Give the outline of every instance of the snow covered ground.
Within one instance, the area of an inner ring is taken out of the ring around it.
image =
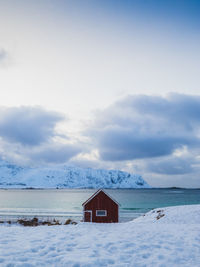
[[[196,267],[200,266],[200,205],[172,207],[157,209],[131,222],[115,224],[108,224],[80,223],[76,225],[58,226],[45,226],[31,227],[0,225],[0,266],[5,267],[18,266],[22,267],[39,266],[63,266],[67,267],[92,266],[116,266],[121,267],[154,266],[170,267],[181,266]]]

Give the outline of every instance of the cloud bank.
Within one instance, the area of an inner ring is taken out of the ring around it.
[[[110,163],[111,165],[120,166],[124,162],[124,169],[128,169],[131,171],[141,173],[150,184],[153,179],[157,182],[155,177],[159,177],[160,181],[166,177],[171,178],[170,183],[176,185],[176,181],[179,181],[179,187],[181,182],[181,176],[185,185],[188,184],[190,179],[193,181],[193,185],[200,184],[198,175],[200,168],[200,96],[196,95],[188,95],[172,93],[166,96],[129,95],[105,109],[100,111],[96,112],[93,124],[88,128],[86,133],[92,140],[93,145],[98,149],[100,160],[106,164]],[[147,177],[151,177],[149,181]]]
[[[55,136],[56,136],[55,127],[56,124],[64,119],[64,116],[56,112],[48,111],[45,110],[40,107],[16,107],[12,108],[2,108],[0,112],[0,136],[8,141],[13,142],[17,142],[26,145],[33,146],[38,145]]]
[[[147,162],[146,166],[146,170],[149,172],[150,172],[167,175],[177,175],[188,174],[194,172],[194,169],[192,168],[192,164],[194,161],[194,159],[187,157],[188,158],[180,157],[181,158],[177,157],[172,156],[172,157],[161,159],[156,160],[158,161],[151,161]]]
[[[66,116],[54,111],[49,111],[37,106],[31,107],[23,106],[21,107],[0,108],[0,150],[1,158],[20,160],[23,162],[40,163],[62,163],[67,161],[81,151],[81,148],[79,144],[70,144],[57,142],[56,138],[60,136],[63,138],[63,135],[60,135],[56,129],[57,124],[66,121]],[[69,138],[66,136],[64,141],[69,141]]]
[[[99,150],[101,159],[113,161],[126,160],[132,160],[136,159],[157,157],[171,155],[175,150],[186,146],[192,148],[199,145],[200,115],[200,96],[191,96],[176,94],[170,94],[167,98],[156,96],[129,96],[113,105],[105,110],[97,114],[93,129],[89,130],[89,134],[93,134],[95,142]]]

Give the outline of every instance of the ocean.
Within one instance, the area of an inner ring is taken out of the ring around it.
[[[0,221],[10,220],[14,221],[20,218],[32,218],[35,216],[39,218],[52,220],[54,218],[59,220],[62,222],[69,218],[78,221],[82,221],[82,203],[90,197],[96,190],[94,189],[0,189]],[[172,189],[164,188],[162,189],[106,189],[105,191],[116,200],[120,205],[120,222],[129,221],[155,208],[170,206],[183,205],[200,204],[200,189]]]

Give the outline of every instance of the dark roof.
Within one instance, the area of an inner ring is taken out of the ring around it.
[[[115,200],[107,193],[102,189],[97,190],[89,199],[88,199],[81,205],[84,206],[97,195],[102,191],[105,195],[106,195],[118,205],[121,205]]]

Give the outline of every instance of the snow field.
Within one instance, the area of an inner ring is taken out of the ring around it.
[[[152,211],[143,217],[127,223],[109,224],[79,223],[78,225],[56,226],[40,226],[36,227],[10,226],[4,225],[0,226],[0,266],[15,267],[45,266],[72,267],[115,266],[119,267],[166,266],[181,266],[196,267],[200,266],[200,204],[191,206],[173,207],[161,209],[165,215],[158,219],[156,218],[160,212],[157,208],[154,213]],[[182,224],[179,219],[184,217],[185,211],[188,215]],[[189,219],[189,214],[197,214],[196,219]],[[178,209],[176,220],[173,218],[176,208]],[[196,222],[197,217],[199,218],[198,222]]]

